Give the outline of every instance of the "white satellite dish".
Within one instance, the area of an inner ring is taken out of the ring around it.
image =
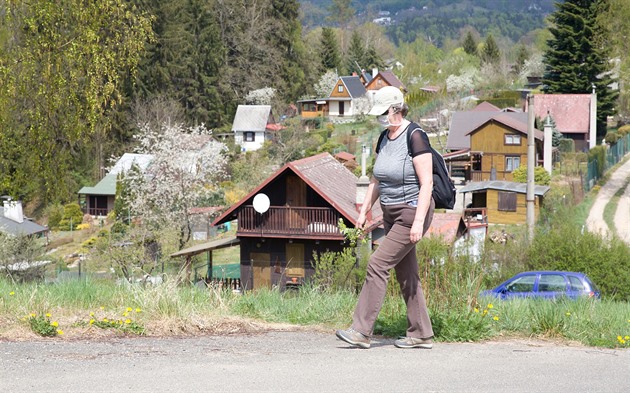
[[[255,210],[256,211],[261,214],[265,213],[269,208],[270,206],[270,202],[269,198],[266,194],[260,193],[254,197],[253,202],[253,206]]]

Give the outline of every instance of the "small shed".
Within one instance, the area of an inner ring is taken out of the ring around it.
[[[487,213],[487,222],[491,224],[522,224],[526,223],[526,184],[507,181],[482,181],[480,182],[472,182],[460,189],[460,193],[472,192],[472,204],[471,208],[485,208]],[[534,191],[535,197],[535,215],[538,216],[540,208],[543,204],[544,195],[550,190],[550,186],[535,185]]]

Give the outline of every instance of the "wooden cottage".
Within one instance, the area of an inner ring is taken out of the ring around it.
[[[472,209],[485,209],[488,224],[522,224],[526,223],[526,183],[518,183],[507,181],[482,181],[470,183],[459,190],[460,193],[472,192]],[[536,185],[534,190],[535,198],[535,215],[538,216],[541,207],[543,203],[544,195],[549,191],[550,187],[546,186]]]
[[[234,220],[238,222],[236,236],[240,246],[241,284],[244,290],[275,286],[283,288],[287,285],[299,284],[314,273],[315,256],[327,251],[338,252],[347,246],[344,236],[339,230],[338,223],[340,219],[349,227],[353,227],[359,214],[361,189],[365,184],[327,152],[288,163],[214,221],[211,225],[218,225]],[[369,219],[369,233],[381,224],[382,213],[376,204]],[[254,198],[262,193],[270,199],[267,211],[259,212],[254,208]]]

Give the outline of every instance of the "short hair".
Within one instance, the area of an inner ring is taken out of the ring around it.
[[[403,104],[396,104],[391,106],[392,110],[393,108],[393,113],[401,113],[403,117],[406,117],[408,113],[409,109],[409,106],[405,103],[401,103]]]

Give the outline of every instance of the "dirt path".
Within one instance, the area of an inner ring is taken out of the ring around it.
[[[608,182],[601,188],[589,213],[586,223],[588,230],[595,233],[599,233],[605,236],[610,236],[610,230],[603,217],[604,209],[611,199],[624,184],[627,178],[630,177],[630,159],[614,172]],[[614,221],[617,234],[626,241],[630,243],[630,187],[628,187],[619,202]]]

